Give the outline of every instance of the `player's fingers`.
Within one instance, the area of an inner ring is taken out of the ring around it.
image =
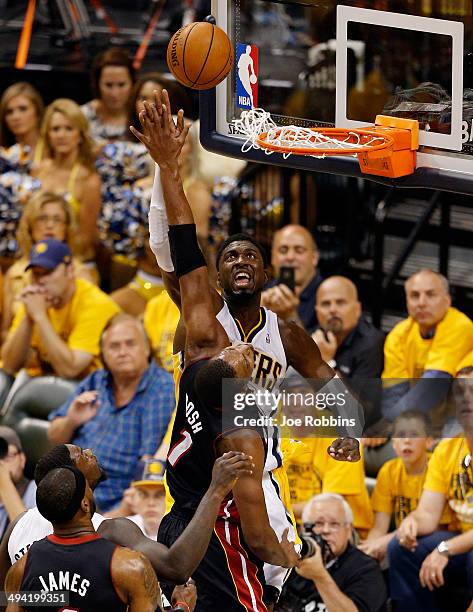
[[[181,109],[179,109],[177,116],[177,128],[180,134],[182,132],[184,128],[184,111]]]
[[[191,123],[185,123],[181,133],[181,138],[185,141],[191,127]]]
[[[171,104],[169,96],[167,89],[164,88],[161,93],[162,99],[162,103],[165,105],[171,115]]]
[[[154,90],[155,105],[158,113],[160,117],[162,113],[162,104],[163,104],[160,90]]]
[[[155,124],[159,124],[161,120],[161,118],[158,112],[156,105],[154,103],[150,105],[152,120]]]

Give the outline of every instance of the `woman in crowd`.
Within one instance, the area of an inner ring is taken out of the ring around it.
[[[133,189],[121,191],[122,195],[131,197],[131,201],[124,197],[117,201],[105,197],[103,216],[114,217],[115,221],[113,237],[119,238],[121,233],[117,231],[118,213],[121,209],[122,229],[122,236],[127,236],[130,250],[126,253],[117,253],[117,243],[110,245],[114,252],[112,267],[114,276],[120,278],[129,278],[130,272],[135,273],[131,281],[113,292],[112,297],[124,311],[135,316],[142,315],[149,300],[160,294],[163,289],[163,283],[154,256],[149,248],[147,236],[141,231],[147,224],[147,216],[154,175],[154,166],[142,144],[137,142],[129,131],[130,147],[116,145],[109,161],[116,164],[117,154],[120,149],[126,153],[128,148],[135,153],[128,157],[136,162],[141,159],[144,163],[137,170]],[[176,107],[187,106],[186,92],[177,84],[170,81],[158,73],[149,73],[141,76],[135,84],[131,93],[128,123],[139,129],[140,125],[138,116],[143,108],[143,101],[154,102],[154,91],[166,88],[172,93],[172,99],[176,101]],[[102,234],[105,239],[108,232],[110,242],[111,234],[106,226]],[[138,212],[142,216],[141,221],[135,216]],[[124,176],[132,175],[128,170]],[[137,206],[136,202],[141,202],[142,206]]]
[[[25,271],[28,261],[31,247],[38,242],[45,239],[54,239],[67,242],[75,256],[77,252],[77,230],[74,215],[68,202],[60,195],[49,192],[40,191],[31,196],[25,208],[18,227],[17,238],[21,253],[21,257],[8,270],[4,279],[2,336],[5,337],[19,305],[17,298],[24,287],[31,283],[31,270]],[[78,258],[74,256],[74,267],[76,276],[92,281],[90,271]]]
[[[14,261],[17,255],[16,231],[26,201],[31,191],[38,188],[38,182],[30,176],[32,161],[41,159],[43,148],[40,136],[40,125],[44,109],[42,98],[35,88],[26,82],[19,82],[8,87],[3,93],[0,99],[0,202],[2,207],[0,218],[0,267],[5,272]]]
[[[40,137],[40,127],[44,109],[43,101],[40,94],[33,86],[26,82],[19,82],[12,85],[5,90],[0,100],[0,147],[9,148],[16,144],[18,160],[23,163],[41,159],[42,147]]]
[[[81,258],[85,261],[93,261],[95,257],[95,247],[97,240],[97,219],[101,205],[101,181],[95,169],[95,155],[87,121],[77,104],[70,99],[57,99],[47,108],[42,125],[41,133],[44,140],[45,158],[33,167],[32,173],[41,183],[42,190],[63,195],[68,202],[78,222],[78,234]]]
[[[128,139],[128,121],[129,99],[135,79],[135,71],[130,57],[123,50],[116,48],[111,48],[95,57],[92,66],[92,86],[95,98],[81,107],[89,122],[92,136],[99,143],[119,141]]]

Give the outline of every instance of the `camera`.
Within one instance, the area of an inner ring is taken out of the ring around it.
[[[9,445],[6,439],[2,437],[0,437],[0,460],[3,460],[8,454],[9,449]]]
[[[301,558],[305,559],[312,556],[316,553],[316,544],[320,547],[323,564],[326,568],[333,563],[336,558],[326,540],[321,535],[313,533],[310,525],[304,525],[304,530],[301,535],[302,546],[301,553]]]

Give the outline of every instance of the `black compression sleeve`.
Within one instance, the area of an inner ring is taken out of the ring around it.
[[[200,267],[206,266],[206,262],[198,244],[195,224],[183,224],[181,225],[171,225],[168,232],[170,245],[171,256],[174,267],[175,273],[178,278]]]

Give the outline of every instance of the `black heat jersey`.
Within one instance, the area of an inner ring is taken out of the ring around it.
[[[52,592],[65,591],[69,592],[69,604],[49,607],[41,607],[41,611],[54,612],[70,609],[79,612],[125,612],[128,606],[120,598],[114,586],[111,574],[111,564],[114,551],[118,548],[116,544],[104,539],[97,533],[78,538],[59,538],[53,534],[42,540],[33,543],[29,550],[21,587],[21,591],[47,591]],[[38,608],[25,606],[25,610],[35,612]]]
[[[208,363],[209,359],[203,359],[185,368],[179,382],[179,394],[177,408],[167,460],[166,477],[169,490],[177,508],[193,512],[196,508],[209,486],[211,481],[212,471],[216,456],[215,444],[222,431],[222,412],[217,410],[208,410],[200,401],[194,389],[194,380],[199,370]]]

